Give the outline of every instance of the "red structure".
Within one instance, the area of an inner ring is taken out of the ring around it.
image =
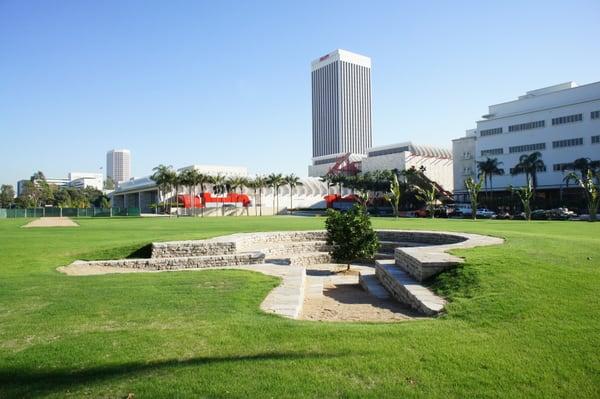
[[[346,153],[346,154],[338,158],[333,166],[329,169],[328,174],[331,175],[343,174],[348,176],[349,175],[355,175],[360,172],[360,168],[361,162],[359,161],[351,161],[350,159],[351,153]]]
[[[205,192],[195,196],[194,201],[194,208],[203,208],[203,203],[207,204],[212,203],[221,203],[225,204],[228,203],[235,204],[241,203],[245,207],[249,206],[251,202],[248,196],[244,194],[230,193],[226,196],[213,197],[211,193]],[[178,198],[180,203],[183,203],[184,208],[192,208],[192,203],[190,195],[184,194],[186,195],[179,195]]]
[[[348,195],[343,197],[341,195],[337,194],[329,194],[324,197],[324,198],[326,202],[326,207],[329,208],[333,208],[333,204],[336,202],[342,202],[351,203],[358,202],[358,198],[355,195],[351,194]]]

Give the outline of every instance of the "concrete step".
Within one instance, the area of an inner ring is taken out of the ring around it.
[[[365,291],[374,297],[378,299],[389,299],[391,295],[379,281],[376,277],[374,272],[370,273],[361,272],[359,275],[359,283]]]
[[[414,309],[426,315],[432,316],[441,312],[444,308],[447,302],[442,298],[436,295],[426,287],[421,284],[407,273],[396,265],[394,260],[376,260],[375,274],[380,283],[390,292],[392,296],[402,303],[409,305]]]

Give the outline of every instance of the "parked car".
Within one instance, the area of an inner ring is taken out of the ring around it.
[[[477,217],[486,218],[494,218],[496,217],[496,213],[486,208],[478,208],[476,214]]]
[[[567,208],[557,208],[546,211],[547,218],[551,220],[569,220],[569,219],[577,216],[576,212],[571,211]]]
[[[471,217],[472,213],[472,210],[470,206],[461,206],[454,207],[454,212],[450,215],[454,216]],[[496,213],[486,208],[478,208],[476,212],[476,216],[480,218],[496,218]]]

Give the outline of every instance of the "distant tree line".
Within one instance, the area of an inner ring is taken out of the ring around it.
[[[0,189],[0,207],[5,208],[15,207],[22,208],[32,208],[49,206],[67,208],[88,208],[92,207],[107,208],[111,206],[108,198],[101,191],[91,187],[82,188],[70,187],[63,187],[48,183],[43,172],[38,171],[33,174],[29,180],[24,182],[21,188],[20,195],[15,198],[15,192],[12,185],[2,185]]]

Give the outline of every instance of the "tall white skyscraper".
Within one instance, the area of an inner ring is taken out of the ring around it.
[[[313,164],[321,163],[330,161],[328,155],[349,153],[360,154],[367,154],[367,148],[372,147],[371,98],[371,61],[368,57],[339,49],[312,61],[312,124]]]
[[[107,152],[107,177],[112,178],[115,183],[129,180],[131,176],[131,155],[129,150],[123,149],[115,149]]]

